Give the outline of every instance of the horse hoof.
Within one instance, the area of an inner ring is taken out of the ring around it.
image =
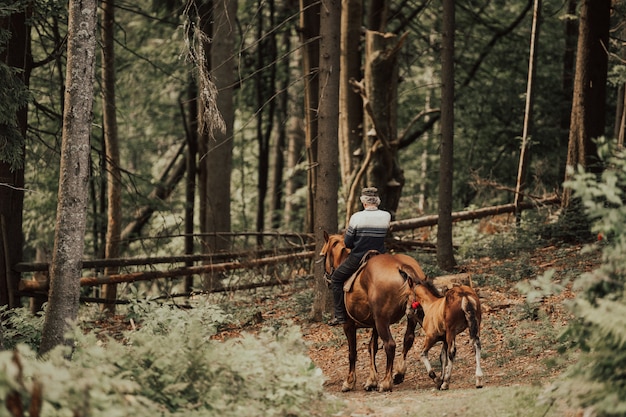
[[[349,384],[345,382],[344,382],[341,389],[341,392],[348,392],[353,390],[354,388],[354,384]]]
[[[441,385],[439,389],[443,391],[444,390],[448,390],[449,388],[449,384],[445,382],[442,384]]]
[[[483,388],[482,378],[477,378],[476,381],[476,388],[478,389]]]
[[[402,383],[404,381],[405,375],[403,374],[396,374],[393,378],[393,383],[397,385],[398,384]]]
[[[365,391],[372,392],[370,391],[375,391],[377,389],[377,385],[365,385],[364,387]]]

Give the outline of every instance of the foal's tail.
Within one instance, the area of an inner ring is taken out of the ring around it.
[[[480,326],[480,320],[477,315],[477,309],[480,308],[480,305],[476,298],[470,296],[466,294],[462,298],[461,303],[461,307],[465,314],[466,319],[469,330],[470,338],[474,340],[479,338]]]

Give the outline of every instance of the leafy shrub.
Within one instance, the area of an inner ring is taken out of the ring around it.
[[[278,330],[266,330],[255,336],[250,334],[224,341],[213,340],[217,327],[227,318],[222,311],[210,305],[198,305],[186,310],[149,303],[135,305],[132,313],[140,318],[138,329],[124,332],[124,343],[109,338],[100,341],[93,332],[75,331],[71,360],[67,360],[68,349],[60,346],[41,361],[27,345],[19,345],[15,353],[8,351],[0,352],[0,399],[13,391],[25,406],[40,399],[42,406],[41,415],[52,416],[83,415],[100,416],[237,416],[285,416],[313,409],[322,395],[322,374],[306,354],[300,331],[296,326],[285,326]],[[40,395],[36,386],[42,387]]]
[[[575,398],[579,405],[591,408],[597,416],[617,416],[626,414],[626,325],[626,277],[623,266],[626,255],[626,159],[626,153],[622,150],[612,151],[606,142],[599,141],[600,158],[606,162],[606,169],[599,178],[594,174],[578,170],[572,181],[565,184],[574,191],[574,197],[578,199],[591,224],[590,231],[601,238],[600,242],[589,246],[587,250],[602,249],[602,265],[593,271],[583,274],[574,280],[574,289],[578,295],[571,303],[571,310],[577,318],[570,326],[565,336],[575,342],[582,352],[580,359],[566,374],[566,378],[560,382],[555,395],[565,398]]]
[[[41,333],[43,326],[43,313],[31,314],[27,308],[8,309],[7,306],[0,306],[0,335],[1,339],[0,347],[7,349],[11,349],[20,344],[25,344],[36,350],[40,343],[41,339]]]

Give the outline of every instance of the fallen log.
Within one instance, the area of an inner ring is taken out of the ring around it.
[[[264,266],[301,259],[314,258],[316,251],[307,251],[302,253],[283,255],[241,262],[233,262],[187,267],[183,267],[170,270],[156,270],[96,277],[82,277],[80,280],[80,286],[92,286],[117,283],[143,281],[161,278],[174,278],[197,274],[201,274],[226,271],[247,268],[252,268]],[[21,280],[19,287],[19,291],[47,291],[49,286],[49,282],[43,282],[32,280]]]
[[[506,213],[511,213],[515,212],[515,204],[505,204],[501,205],[488,207],[472,210],[461,211],[452,213],[452,221],[470,220]],[[391,231],[394,232],[406,230],[410,230],[425,227],[434,226],[438,224],[438,215],[430,215],[422,217],[391,222]],[[527,201],[520,203],[519,208],[522,210],[534,208],[540,206],[560,204],[560,198],[557,196],[531,202]]]
[[[465,285],[473,287],[472,277],[470,273],[459,273],[461,274],[446,275],[433,278],[433,283],[438,290],[442,292],[442,293],[456,285]]]

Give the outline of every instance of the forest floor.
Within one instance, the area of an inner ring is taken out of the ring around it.
[[[567,300],[575,296],[570,285],[560,294],[544,298],[538,303],[528,304],[516,285],[554,268],[553,282],[564,282],[596,268],[600,261],[600,251],[582,251],[583,245],[547,246],[496,259],[486,257],[467,261],[460,265],[460,272],[470,273],[482,302],[483,318],[481,333],[484,388],[474,389],[475,363],[467,332],[457,337],[457,352],[449,391],[437,391],[418,357],[424,334],[418,329],[414,347],[407,356],[408,366],[406,378],[389,393],[365,392],[361,386],[367,377],[368,361],[367,346],[371,330],[358,331],[357,390],[342,394],[341,386],[348,370],[347,343],[341,327],[330,327],[323,323],[312,323],[307,318],[312,297],[310,286],[296,285],[283,287],[280,293],[260,298],[255,304],[255,320],[244,330],[249,331],[287,319],[300,326],[312,360],[322,371],[325,378],[324,388],[330,398],[338,404],[331,410],[320,410],[320,414],[341,417],[382,416],[417,416],[423,413],[452,416],[579,416],[583,411],[570,408],[563,402],[542,402],[538,400],[549,386],[576,358],[576,352],[562,353],[563,342],[558,339],[571,317],[565,305]],[[404,320],[392,327],[397,345],[396,354],[400,356],[405,325]],[[385,354],[381,346],[377,358],[379,380],[383,377]],[[430,358],[435,370],[439,369],[439,345],[431,349]],[[243,330],[231,328],[220,336],[227,337]]]

